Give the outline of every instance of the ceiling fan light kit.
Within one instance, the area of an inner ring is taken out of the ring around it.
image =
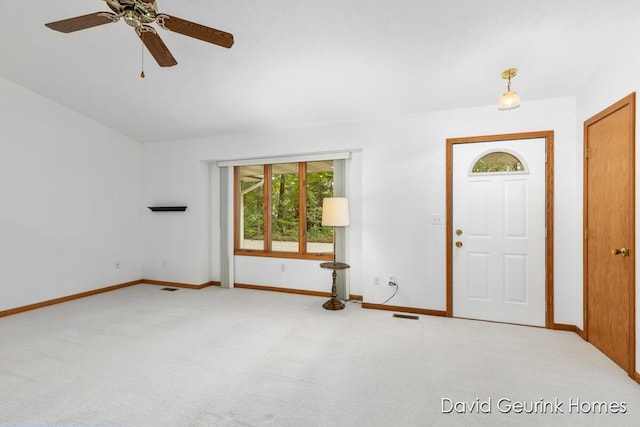
[[[144,45],[161,67],[175,66],[177,62],[152,25],[156,24],[160,28],[194,38],[226,48],[230,48],[234,42],[232,34],[166,14],[158,13],[157,0],[103,0],[113,12],[99,12],[45,24],[48,28],[65,33],[69,33],[105,24],[117,22],[122,19],[134,29]]]

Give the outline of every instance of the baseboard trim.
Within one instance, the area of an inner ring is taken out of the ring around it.
[[[86,297],[119,289],[143,283],[142,279],[128,282],[97,289],[80,293],[70,295],[40,302],[2,311],[0,311],[0,317],[4,317],[24,312],[41,308],[66,302]]]
[[[394,311],[426,315],[446,317],[446,311],[425,309],[410,307],[397,306],[378,304],[367,303],[363,302],[362,304],[362,308],[374,309],[390,311]]]
[[[576,332],[576,327],[575,325],[565,324],[554,323],[551,328],[552,329],[565,331]]]
[[[24,312],[41,308],[66,302],[90,296],[140,284],[146,284],[170,287],[182,288],[198,290],[211,286],[221,286],[221,282],[217,281],[211,281],[198,285],[177,282],[163,281],[151,279],[140,279],[133,281],[119,284],[93,290],[49,300],[14,308],[0,311],[0,318]],[[326,297],[330,297],[330,293],[326,292],[312,291],[256,285],[243,284],[237,283],[233,286],[240,288],[270,291]],[[351,298],[356,299],[358,295],[352,295]]]
[[[354,301],[363,301],[363,296],[361,295],[350,294],[349,296],[349,300]]]
[[[636,372],[634,372],[632,376],[631,376],[633,380],[640,384],[640,373]]]
[[[141,283],[155,285],[172,287],[192,289],[202,289],[209,286],[220,286],[220,282],[214,281],[206,282],[200,285],[189,284],[185,283],[176,282],[164,281],[149,279],[143,279],[139,282]]]
[[[312,296],[329,297],[332,295],[327,292],[305,290],[288,288],[284,288],[268,286],[247,284],[239,283],[235,283],[234,286],[236,288],[258,290],[279,292],[306,295]]]
[[[584,331],[580,328],[575,325],[568,324],[554,323],[551,328],[551,329],[558,330],[574,332],[575,333],[583,339],[586,340],[586,337]]]

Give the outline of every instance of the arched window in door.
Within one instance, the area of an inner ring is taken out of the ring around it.
[[[481,156],[474,162],[471,170],[471,174],[498,173],[520,173],[528,171],[523,160],[522,162],[515,154],[504,151],[492,151]]]

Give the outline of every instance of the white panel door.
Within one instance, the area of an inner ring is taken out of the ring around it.
[[[523,140],[454,144],[453,149],[453,297],[453,316],[460,317],[541,326],[545,325],[546,300],[545,281],[545,138]],[[500,161],[511,156],[520,160],[519,166]],[[508,165],[505,171],[494,171],[496,164]],[[489,164],[492,156],[498,156],[498,162]],[[497,155],[484,156],[494,152],[508,153]],[[475,164],[479,171],[473,172]]]

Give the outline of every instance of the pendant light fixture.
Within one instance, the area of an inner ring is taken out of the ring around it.
[[[520,96],[516,92],[511,90],[511,79],[517,75],[517,68],[509,68],[501,73],[501,78],[508,80],[507,91],[502,96],[499,101],[498,106],[498,110],[508,110],[517,108],[521,105]]]

